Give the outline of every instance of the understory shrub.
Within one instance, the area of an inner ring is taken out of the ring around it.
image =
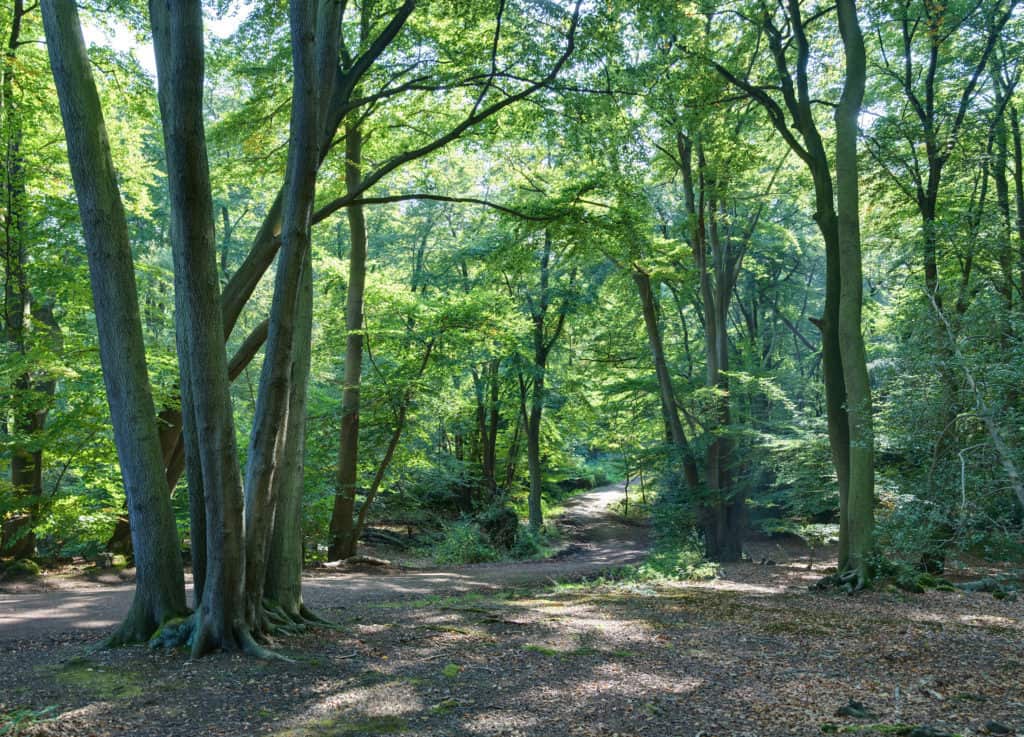
[[[442,565],[454,565],[495,561],[501,558],[501,554],[488,540],[477,523],[466,520],[460,520],[445,525],[442,538],[431,548],[430,553],[435,562]]]

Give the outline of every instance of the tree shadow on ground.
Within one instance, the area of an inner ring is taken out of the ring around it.
[[[901,725],[928,724],[953,734],[973,734],[990,720],[1024,729],[1024,659],[1019,646],[1024,634],[1024,605],[980,595],[934,592],[920,597],[882,591],[855,597],[811,593],[791,585],[797,573],[773,570],[774,583],[756,575],[698,585],[648,586],[617,584],[549,588],[518,593],[473,592],[446,597],[433,595],[323,610],[340,628],[318,629],[277,644],[295,663],[264,662],[225,654],[191,662],[184,653],[128,649],[83,654],[87,639],[4,643],[3,661],[23,664],[0,672],[0,709],[59,707],[60,719],[38,728],[40,734],[154,735],[277,735],[284,737],[393,734],[442,735],[718,736],[820,734],[823,728],[868,734],[893,733]],[[865,723],[834,715],[851,698],[864,702],[875,715]]]

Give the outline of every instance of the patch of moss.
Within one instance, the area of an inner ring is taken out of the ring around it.
[[[460,705],[457,699],[451,698],[447,698],[432,707],[431,711],[436,714],[446,714],[452,711]]]
[[[358,735],[378,735],[399,733],[408,729],[408,723],[406,719],[396,716],[365,717],[354,720],[348,720],[343,714],[336,717],[322,719],[304,726],[276,733],[272,737],[344,737]]]
[[[563,652],[549,647],[535,644],[527,644],[523,646],[524,651],[533,652],[550,657],[559,657],[565,654]]]
[[[137,673],[123,670],[114,670],[101,666],[86,658],[76,657],[57,667],[45,666],[39,669],[50,673],[56,682],[68,688],[86,692],[96,700],[126,700],[141,696],[144,691],[141,677]]]
[[[443,667],[442,672],[445,677],[451,679],[457,678],[462,671],[462,667],[455,663],[448,663]]]

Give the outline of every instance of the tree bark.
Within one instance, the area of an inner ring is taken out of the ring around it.
[[[361,205],[352,205],[347,210],[350,231],[349,278],[346,299],[346,342],[341,427],[334,504],[330,526],[331,539],[328,556],[331,561],[349,557],[355,554],[357,543],[353,533],[357,479],[358,447],[363,339],[363,303],[366,277],[367,235],[364,211]],[[361,131],[356,121],[346,123],[346,185],[350,192],[358,190],[361,178]]]
[[[99,101],[90,66],[75,4],[58,0],[43,0],[41,4],[50,63],[56,84],[67,141],[69,159],[80,210],[87,249],[102,368],[132,526],[137,578],[134,600],[126,618],[111,639],[111,643],[145,641],[166,620],[186,613],[182,562],[165,477],[149,381],[128,228]]]
[[[245,590],[247,623],[259,630],[263,628],[262,607],[268,549],[273,528],[276,505],[274,480],[287,443],[288,409],[291,387],[296,312],[303,270],[309,267],[312,209],[319,158],[320,94],[317,60],[317,5],[300,0],[293,0],[290,5],[293,75],[289,152],[285,183],[280,252],[263,367],[249,447],[245,483]]]
[[[695,494],[699,489],[700,481],[698,469],[694,455],[684,432],[677,403],[673,382],[665,359],[656,305],[649,274],[635,267],[632,275],[638,290],[645,326],[657,377],[663,416],[667,424],[669,438],[680,457],[686,484],[690,493]]]
[[[4,55],[0,88],[0,131],[3,156],[3,187],[4,323],[6,341],[23,355],[27,353],[33,321],[55,327],[52,310],[45,307],[34,309],[26,274],[27,250],[25,222],[28,215],[24,166],[22,114],[14,94],[15,79],[23,18],[27,11],[22,0],[14,0],[10,31]],[[12,490],[19,507],[16,515],[4,522],[0,553],[17,558],[33,558],[36,552],[35,524],[42,491],[43,450],[31,441],[27,444],[16,443],[11,450],[10,477]],[[48,412],[48,399],[42,402],[31,397],[35,392],[44,397],[52,397],[55,385],[51,380],[38,381],[28,370],[16,378],[13,387],[19,399],[14,421],[19,437],[33,438],[43,429]]]
[[[273,532],[268,553],[264,595],[266,600],[294,622],[301,623],[308,615],[303,603],[301,591],[301,580],[304,557],[302,530],[302,506],[304,486],[304,457],[305,453],[307,392],[311,360],[311,343],[313,319],[312,269],[308,263],[303,270],[296,310],[292,370],[286,432],[286,443],[280,470],[275,478],[277,503]]]
[[[839,260],[841,283],[838,326],[849,430],[849,482],[847,506],[848,542],[844,567],[856,576],[855,588],[863,585],[870,576],[869,566],[873,545],[874,508],[874,447],[871,391],[866,362],[866,352],[861,325],[861,316],[863,296],[859,210],[859,191],[857,152],[858,120],[864,96],[866,73],[865,49],[854,0],[837,0],[839,24],[844,47],[846,67],[842,94],[835,112],[836,132],[836,176]]]
[[[170,200],[170,237],[175,269],[176,320],[184,439],[192,524],[194,570],[199,569],[196,588],[197,609],[192,654],[197,657],[212,649],[245,650],[251,642],[242,607],[242,493],[219,297],[218,252],[203,119],[204,60],[202,11],[200,1],[169,3],[164,0],[151,0],[150,6]]]

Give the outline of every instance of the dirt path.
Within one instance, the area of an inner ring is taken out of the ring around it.
[[[305,575],[303,596],[313,609],[343,610],[369,602],[438,595],[493,591],[508,587],[522,587],[551,581],[584,577],[641,560],[647,552],[647,531],[645,527],[620,522],[608,514],[608,507],[623,496],[622,483],[602,487],[575,497],[566,504],[566,512],[557,522],[565,531],[569,544],[561,554],[550,560],[487,564],[410,572],[389,570],[366,572],[318,571]],[[98,637],[115,626],[124,616],[130,606],[134,585],[129,583],[100,586],[93,584],[77,586],[64,584],[55,590],[0,593],[0,642],[54,636],[60,633],[95,633]]]
[[[747,546],[754,561],[725,565],[718,580],[698,582],[615,583],[553,588],[542,585],[549,579],[584,574],[635,560],[645,554],[645,530],[617,523],[604,512],[619,492],[608,487],[582,496],[570,506],[563,521],[573,540],[561,558],[546,562],[477,566],[391,575],[320,573],[307,579],[307,599],[337,627],[315,628],[273,644],[290,661],[265,661],[224,653],[192,661],[186,652],[135,647],[96,651],[91,647],[127,604],[131,587],[0,596],[0,676],[0,733],[35,737],[364,737],[812,737],[820,734],[961,736],[1024,735],[1024,601],[996,600],[990,595],[935,591],[917,596],[882,588],[853,597],[807,590],[829,562],[769,540]],[[841,712],[851,699],[866,706],[863,720]]]

